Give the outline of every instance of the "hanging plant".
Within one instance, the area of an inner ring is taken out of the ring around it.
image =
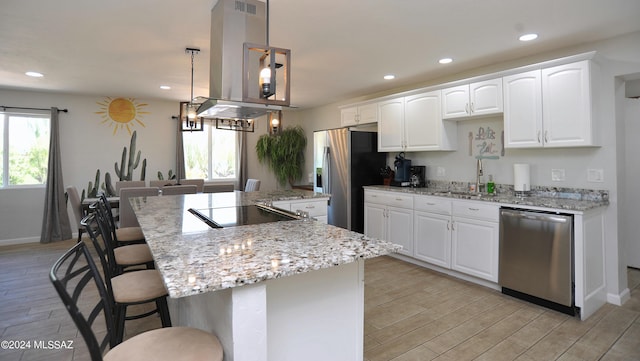
[[[258,159],[260,163],[267,164],[274,173],[278,182],[283,186],[288,182],[292,187],[297,180],[302,178],[304,170],[304,152],[307,142],[304,131],[300,126],[286,128],[275,135],[263,134],[258,140],[256,144],[256,150]]]

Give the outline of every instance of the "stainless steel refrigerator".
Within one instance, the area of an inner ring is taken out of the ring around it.
[[[384,183],[380,172],[381,168],[386,168],[387,154],[377,152],[377,133],[370,131],[360,131],[347,128],[340,128],[314,132],[314,169],[315,173],[314,182],[315,191],[331,194],[328,209],[328,223],[337,226],[362,233],[364,232],[364,191],[362,187],[366,185],[376,185]]]

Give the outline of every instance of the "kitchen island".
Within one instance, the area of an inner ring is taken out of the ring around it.
[[[304,191],[281,191],[277,192],[238,192],[133,198],[132,205],[168,290],[172,324],[196,327],[215,333],[223,344],[226,360],[363,360],[364,277],[363,260],[393,252],[401,248],[393,244],[366,237],[361,234],[307,219],[275,222],[215,229],[210,228],[190,213],[189,208],[223,208],[306,198],[321,199],[327,195]]]

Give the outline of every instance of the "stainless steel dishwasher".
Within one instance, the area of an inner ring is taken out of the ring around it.
[[[562,214],[523,209],[502,207],[500,211],[499,270],[499,282],[503,293],[545,306],[574,316],[577,312],[574,303],[573,216],[569,214]]]

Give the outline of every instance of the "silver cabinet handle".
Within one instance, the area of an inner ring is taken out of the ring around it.
[[[394,199],[397,201],[403,201],[401,200],[403,199],[399,198]]]
[[[546,144],[547,142],[548,144],[548,131],[545,130],[544,140]]]
[[[430,206],[434,206],[435,204],[436,203],[427,202],[426,204]]]
[[[447,221],[447,230],[450,230],[450,221]]]
[[[469,104],[468,102],[465,106],[465,112],[468,114],[470,114],[470,109]]]
[[[541,132],[539,131],[538,130],[537,135],[538,143],[541,143]]]
[[[316,207],[314,206],[308,205],[304,207],[307,209],[313,209]]]
[[[473,101],[472,103],[471,101],[471,113],[475,112],[474,105]]]
[[[451,224],[451,229],[452,231],[455,230],[454,225],[454,221],[452,221]]]
[[[469,210],[474,211],[479,211],[479,208],[474,208],[468,207]]]

